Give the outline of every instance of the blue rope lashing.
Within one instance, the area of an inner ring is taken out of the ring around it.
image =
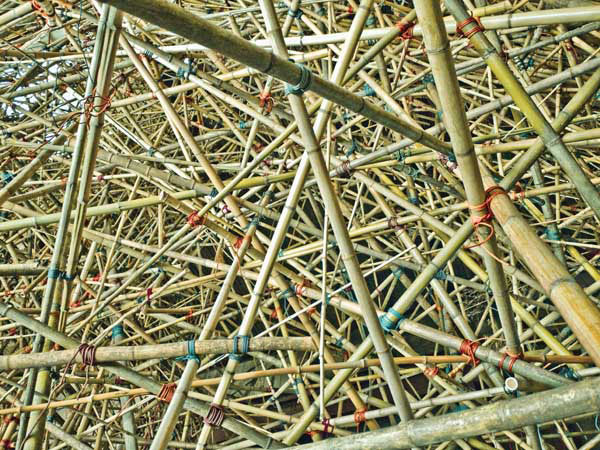
[[[316,11],[319,16],[324,16],[326,13],[326,11],[324,7],[322,6]]]
[[[376,44],[377,40],[373,39],[369,39],[368,41],[367,39],[367,44],[370,46],[374,46]]]
[[[370,85],[365,83],[363,86],[363,90],[364,96],[372,97],[376,95],[375,91]]]
[[[399,267],[396,269],[392,270],[392,273],[394,277],[398,280],[400,280],[402,275],[404,274],[404,269],[400,267]]]
[[[580,379],[579,375],[571,368],[566,366],[560,370],[559,375],[560,375],[568,379],[574,380],[576,381]]]
[[[328,293],[326,293],[325,304],[328,305],[330,304],[331,299],[331,295]]]
[[[185,361],[190,360],[194,360],[199,363],[200,363],[200,359],[196,353],[195,352],[195,339],[191,339],[187,341],[187,354],[183,356],[175,358],[177,359],[175,360],[183,360]],[[234,339],[234,343],[236,343],[235,342],[235,338]],[[234,344],[234,349],[236,345]]]
[[[440,110],[436,112],[437,119],[441,121],[443,116],[443,112]]]
[[[235,360],[240,361],[242,355],[249,352],[249,342],[250,338],[246,335],[236,335],[233,339],[233,348],[231,354],[230,352],[230,357]],[[240,340],[241,342],[241,349],[240,346]]]
[[[72,274],[70,275],[65,272],[61,272],[60,275],[60,279],[67,281],[72,281],[76,278],[76,274]]]
[[[295,378],[293,382],[293,388],[295,393],[298,394],[298,387],[296,387],[300,384],[303,384],[303,382],[302,378],[298,377],[299,378]]]
[[[286,84],[285,91],[285,95],[302,95],[307,90],[311,83],[312,79],[312,72],[306,66],[299,64],[295,65],[300,69],[301,73],[300,81],[295,85]]]
[[[379,319],[382,327],[386,333],[390,332],[397,329],[401,322],[406,319],[406,317],[392,308],[390,308],[386,314],[382,315]],[[388,313],[395,317],[397,320],[395,323],[387,316]]]
[[[434,276],[435,279],[440,280],[442,281],[447,280],[447,274],[442,270],[438,270]]]
[[[417,197],[409,197],[408,199],[410,203],[414,205],[418,205],[419,204],[418,199]]]
[[[458,162],[457,161],[455,154],[452,152],[450,152],[447,156],[449,162],[454,163]]]
[[[470,409],[465,405],[459,404],[450,410],[450,412],[459,412],[464,411]]]
[[[116,324],[112,329],[112,339],[115,339],[119,337],[125,337],[123,326],[120,324]]]
[[[209,194],[211,198],[213,198],[217,196],[218,192],[218,190],[214,187],[213,187],[210,192],[210,194]]]
[[[375,16],[371,15],[367,18],[366,23],[366,25],[369,26],[371,26],[375,24],[376,22],[376,20]]]
[[[150,50],[144,50],[143,54],[145,54],[143,55],[149,59],[151,59],[155,56],[154,55]]]
[[[5,185],[11,182],[14,178],[13,174],[9,172],[4,171],[0,173],[0,177],[2,181]]]
[[[297,19],[301,18],[301,17],[303,14],[302,10],[298,9],[294,10],[290,9],[288,9],[287,15],[293,18]]]
[[[285,250],[281,249],[278,252],[277,258],[278,256],[278,258],[282,258],[284,255],[284,251]]]
[[[533,67],[535,63],[534,59],[531,57],[529,57],[526,63],[526,68],[528,69]]]
[[[429,73],[425,75],[422,80],[424,85],[434,83],[434,78],[432,73]]]
[[[283,299],[287,300],[288,299],[294,295],[294,290],[292,287],[288,287],[286,290],[282,291],[278,297],[279,300]]]
[[[345,154],[346,158],[350,156],[359,148],[358,145],[354,139],[352,139],[351,144],[351,146],[350,146]]]
[[[147,150],[147,156],[152,157],[155,155],[156,151],[156,149],[152,147],[149,147]]]
[[[559,231],[553,228],[548,227],[544,229],[544,233],[550,241],[551,240],[560,240],[560,235]]]
[[[248,127],[247,122],[243,121],[240,121],[238,125],[239,127],[239,129],[246,129]]]
[[[534,134],[530,132],[521,132],[523,133],[519,133],[518,136],[524,139],[534,138]]]
[[[339,348],[343,348],[343,342],[344,338],[342,336],[335,341],[334,346],[338,347]]]
[[[344,113],[342,116],[343,121],[346,122],[351,119],[352,115],[349,113]]]
[[[60,279],[63,272],[61,270],[54,268],[50,268],[48,271],[48,279]]]

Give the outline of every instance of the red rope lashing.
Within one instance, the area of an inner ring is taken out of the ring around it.
[[[146,291],[147,302],[148,301],[152,300],[151,299],[152,294],[153,292],[153,288],[148,288]]]
[[[438,375],[439,373],[439,368],[437,367],[428,367],[424,369],[423,372],[427,378],[431,379]]]
[[[505,194],[504,188],[494,185],[485,190],[485,196],[486,198],[483,203],[473,206],[469,205],[469,209],[473,212],[484,212],[484,214],[480,216],[471,215],[471,220],[478,238],[478,242],[464,247],[468,249],[480,246],[489,241],[494,236],[494,229],[492,224],[490,223],[493,217],[493,213],[490,208],[490,204],[494,197],[501,194]],[[485,239],[481,239],[480,235],[477,233],[477,229],[482,226],[483,226],[489,229],[489,234]]]
[[[471,365],[476,366],[479,364],[480,360],[476,358],[475,353],[480,344],[478,342],[469,340],[470,339],[464,339],[458,351],[462,354],[468,357],[469,359],[468,363],[473,364]]]
[[[509,363],[507,368],[505,369],[509,372],[512,372],[513,367],[515,363],[518,359],[522,359],[523,355],[522,353],[514,354],[512,354],[508,352],[507,352],[502,355],[502,356],[499,362],[498,366],[500,370],[504,370],[504,363],[507,357],[509,357]]]
[[[296,284],[295,291],[296,296],[299,297],[303,296],[306,291],[306,288],[310,287],[311,284],[309,280],[303,279],[304,280],[300,283]]]
[[[459,23],[457,23],[456,27],[456,31],[457,35],[462,36],[468,39],[473,35],[478,32],[483,32],[484,28],[479,18],[480,17],[472,16]],[[470,24],[475,24],[475,26],[468,31],[464,32],[464,27]]]
[[[354,422],[356,423],[357,427],[357,432],[360,424],[366,421],[366,419],[365,415],[367,411],[367,407],[359,410],[355,411],[354,416]]]
[[[77,352],[81,355],[82,361],[83,366],[95,366],[96,364],[95,358],[96,348],[93,346],[84,343],[79,346]]]
[[[3,439],[5,440],[1,440],[0,442],[5,449],[14,449],[14,446],[11,440],[9,439]]]
[[[187,224],[192,228],[194,228],[198,226],[203,226],[206,222],[206,217],[204,216],[200,216],[197,211],[195,211],[190,214],[187,218]]]
[[[307,311],[307,315],[310,316],[316,312],[316,308],[314,307],[310,307]]]
[[[13,327],[9,329],[9,336],[15,336],[17,333],[17,328],[15,327]]]
[[[401,20],[396,23],[395,26],[398,29],[399,33],[399,37],[403,40],[409,40],[413,38],[413,30],[415,23],[411,21],[405,22]]]
[[[330,424],[330,422],[329,418],[324,418],[322,422],[322,424],[324,428],[323,433],[326,435],[333,433],[334,426]]]
[[[157,396],[159,400],[167,403],[171,402],[172,399],[175,392],[176,387],[176,383],[167,383],[169,384],[164,384],[162,385],[160,390],[158,396]]]
[[[274,105],[274,101],[272,97],[270,92],[266,91],[264,91],[259,94],[259,106],[264,109],[266,113],[270,113],[271,112]]]
[[[282,310],[280,306],[276,306],[274,310],[271,313],[270,317],[271,321],[274,321],[278,319],[278,312],[281,312]]]
[[[110,96],[103,97],[103,96],[92,95],[87,97],[84,102],[84,114],[86,118],[86,123],[89,127],[90,118],[98,116],[106,111],[110,108],[112,100]],[[100,99],[100,103],[98,105],[94,105],[96,97]]]
[[[213,403],[211,403],[208,414],[204,419],[204,423],[210,426],[221,427],[224,420],[224,408],[220,405]]]
[[[189,321],[193,318],[194,310],[191,308],[188,312],[186,316],[186,320]]]

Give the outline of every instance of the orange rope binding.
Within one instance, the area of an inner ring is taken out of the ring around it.
[[[479,18],[475,16],[471,16],[456,25],[456,31],[457,35],[469,39],[470,37],[478,32],[482,32],[485,30]],[[475,26],[468,31],[465,32],[463,28],[470,24],[475,24]]]
[[[462,354],[468,357],[469,359],[468,363],[473,364],[471,365],[476,366],[479,364],[480,360],[476,358],[475,353],[480,345],[478,342],[469,340],[470,339],[464,339],[458,351]]]
[[[475,229],[475,231],[479,239],[477,243],[470,245],[464,247],[468,249],[480,246],[489,241],[494,236],[494,229],[491,221],[493,217],[493,213],[490,208],[490,204],[494,197],[501,194],[505,194],[504,189],[498,185],[494,185],[485,190],[485,196],[486,198],[483,203],[473,206],[469,205],[469,209],[473,212],[486,212],[481,216],[471,215],[471,220]],[[483,240],[477,231],[477,230],[480,226],[484,226],[489,229],[489,235]]]
[[[169,383],[167,384],[163,384],[157,397],[160,400],[167,403],[171,402],[172,399],[176,389],[176,383]]]

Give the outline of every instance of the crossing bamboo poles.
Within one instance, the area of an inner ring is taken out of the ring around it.
[[[57,322],[57,330],[41,326],[42,302],[75,148],[75,137],[100,16],[96,4],[85,0],[74,5],[63,2],[26,2],[32,9],[0,26],[0,252],[0,296],[8,312],[0,317],[0,353],[19,366],[3,372],[0,381],[0,448],[19,440],[21,415],[46,415],[42,446],[116,445],[191,448],[198,446],[237,448],[323,441],[334,448],[338,438],[397,425],[398,410],[344,262],[300,130],[281,81],[134,16],[126,16],[122,33],[136,53],[117,50],[110,83],[111,105],[105,113],[94,165],[87,165],[89,195],[69,216],[62,269],[77,276],[67,284],[59,281],[48,325]],[[177,6],[248,42],[273,49],[271,30],[281,25],[290,57],[320,78],[437,139],[441,153],[308,89],[302,97],[328,167],[328,174],[369,298],[381,323],[391,330],[385,336],[414,418],[441,418],[450,412],[498,402],[516,388],[520,397],[561,384],[574,384],[600,373],[569,316],[570,326],[541,281],[553,275],[549,267],[530,269],[533,246],[563,257],[563,271],[582,288],[576,300],[598,305],[600,252],[595,215],[504,88],[468,40],[453,31],[455,21],[446,17],[451,75],[455,71],[465,116],[459,131],[471,137],[481,172],[491,175],[517,209],[507,210],[509,233],[492,217],[495,238],[523,359],[507,355],[506,340],[485,260],[490,258],[470,220],[471,193],[465,191],[464,161],[454,161],[455,127],[462,119],[442,102],[457,92],[444,88],[426,51],[432,37],[424,20],[415,25],[415,3],[373,3],[370,13],[357,1],[302,0],[277,4],[269,15],[258,5],[241,9],[235,2],[184,0]],[[552,18],[554,3],[532,1],[470,9],[499,36],[519,79],[594,186],[598,186],[598,76],[597,23],[560,24],[582,13],[569,7]],[[519,420],[504,431],[467,437],[449,431],[442,446],[530,446],[585,448],[595,445],[593,413],[533,426]],[[231,377],[225,371],[226,356],[189,353],[188,342],[234,339],[254,302],[249,338],[311,338],[310,350],[266,350],[244,353]],[[79,354],[71,366],[63,362],[83,342],[103,352],[110,345],[128,347],[128,355],[148,346],[176,347],[179,359],[154,357],[82,367]],[[27,377],[43,362],[51,394],[26,403]],[[217,189],[181,132],[185,128],[223,183]],[[519,222],[541,238],[527,246],[513,241]],[[222,425],[218,408],[209,406],[224,383]],[[39,330],[48,343],[41,353],[30,353]],[[225,198],[235,201],[249,226],[240,224]],[[0,3],[0,16],[22,5],[15,0]],[[543,26],[514,27],[514,21],[545,21]],[[250,243],[272,248],[269,258]],[[69,242],[68,230],[82,236]],[[252,300],[257,283],[265,288]],[[504,378],[514,387],[504,391]]]
[[[519,355],[521,351],[519,340],[507,290],[503,268],[498,259],[499,251],[493,230],[485,227],[487,211],[479,206],[485,204],[486,196],[473,143],[469,131],[463,103],[455,70],[450,53],[449,42],[443,30],[442,12],[437,2],[419,1],[416,5],[417,14],[424,31],[424,41],[442,106],[442,112],[446,114],[445,119],[446,128],[450,136],[466,194],[471,214],[471,219],[474,224],[481,224],[475,231],[485,252],[483,256],[488,274],[492,290],[502,325],[508,354]]]

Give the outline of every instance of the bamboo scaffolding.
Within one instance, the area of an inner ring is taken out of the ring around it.
[[[590,449],[598,447],[598,376],[600,372],[600,242],[598,211],[600,121],[600,6],[584,1],[448,1],[292,0],[283,2],[124,0],[7,0],[0,3],[0,412],[0,448],[230,448],[278,448],[307,445],[318,448],[455,448]]]

